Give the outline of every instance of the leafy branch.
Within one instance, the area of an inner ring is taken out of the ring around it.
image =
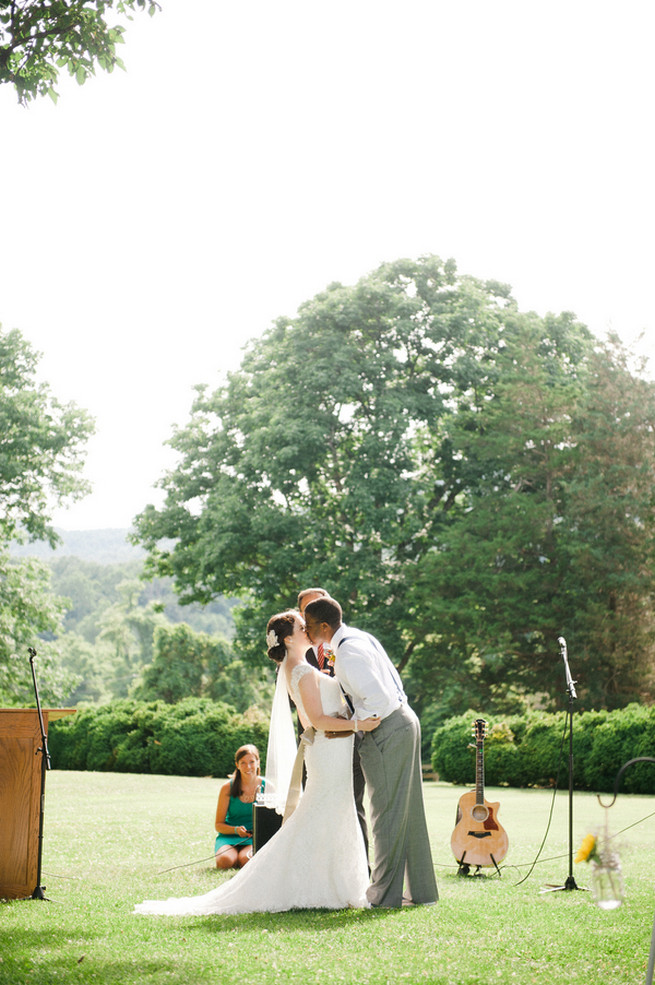
[[[0,82],[15,86],[20,104],[25,105],[40,95],[48,95],[55,101],[59,98],[55,88],[61,68],[66,68],[80,85],[95,73],[96,65],[111,73],[115,66],[125,68],[116,47],[123,42],[124,27],[107,23],[107,14],[111,11],[131,19],[130,11],[138,9],[147,10],[151,16],[160,8],[156,0],[48,0],[0,0]]]

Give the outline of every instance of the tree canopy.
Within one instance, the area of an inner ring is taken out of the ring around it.
[[[458,274],[455,263],[431,256],[385,264],[353,286],[333,284],[249,345],[239,370],[214,391],[199,386],[190,421],[170,438],[180,462],[160,483],[167,496],[161,510],[149,505],[136,519],[137,539],[148,549],[150,571],[174,579],[182,600],[206,602],[220,593],[244,600],[237,617],[239,645],[260,661],[262,629],[271,613],[294,602],[298,588],[320,583],[343,603],[346,620],[377,633],[402,669],[415,702],[459,712],[480,698],[497,710],[558,692],[557,636],[564,634],[584,673],[579,692],[588,703],[614,704],[652,694],[653,492],[655,389],[632,371],[616,339],[602,345],[569,313],[542,317],[519,311],[508,286]]]
[[[47,565],[33,559],[20,562],[12,561],[5,550],[0,550],[0,701],[3,705],[32,704],[34,696],[27,647],[36,648],[38,659],[36,665],[41,696],[44,703],[57,703],[70,693],[78,680],[75,674],[63,668],[58,649],[51,639],[61,629],[61,619],[64,603],[52,593]]]
[[[45,637],[38,645],[44,699],[55,701],[71,691],[71,678],[61,671],[52,637],[60,628],[63,604],[52,596],[49,569],[33,560],[17,561],[9,557],[8,544],[15,540],[46,540],[54,545],[57,536],[51,522],[51,512],[55,505],[81,497],[88,491],[88,484],[81,476],[84,445],[95,428],[89,414],[72,404],[62,404],[51,395],[49,387],[36,379],[37,355],[17,330],[6,332],[0,328],[0,663],[0,698],[5,702],[24,700],[31,691],[31,673],[19,651]]]
[[[107,23],[107,14],[112,11],[129,16],[131,11],[141,8],[153,15],[160,6],[152,0],[38,0],[0,0],[0,82],[14,84],[20,102],[25,104],[39,95],[48,95],[57,100],[55,86],[62,66],[82,85],[89,76],[95,74],[96,64],[110,73],[115,66],[124,67],[117,53],[117,45],[122,44],[124,27]]]
[[[54,506],[77,500],[88,493],[90,484],[80,476],[84,460],[85,444],[94,431],[94,422],[86,412],[72,403],[63,404],[53,397],[49,387],[36,379],[38,355],[17,330],[4,331],[0,325],[0,543],[17,539],[23,531],[33,540],[48,540],[52,545],[58,540],[49,518]]]
[[[152,662],[144,669],[140,682],[131,692],[131,696],[143,700],[161,699],[172,704],[189,697],[207,697],[230,705],[241,712],[269,697],[265,692],[266,684],[261,673],[255,680],[252,670],[234,658],[230,645],[226,640],[193,631],[187,624],[157,626],[154,633],[154,652]]]

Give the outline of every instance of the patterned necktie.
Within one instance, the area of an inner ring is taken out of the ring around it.
[[[320,671],[324,669],[325,664],[324,647],[324,643],[319,643],[317,649],[317,660]]]

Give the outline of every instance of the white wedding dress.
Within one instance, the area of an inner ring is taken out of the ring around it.
[[[142,914],[193,915],[283,911],[293,909],[369,907],[366,895],[369,879],[364,844],[355,809],[352,781],[353,736],[327,739],[324,733],[316,731],[312,745],[305,745],[307,783],[296,810],[277,832],[236,875],[205,895],[156,901],[149,900],[136,905],[135,912]],[[334,716],[342,712],[343,698],[337,681],[322,674],[306,663],[292,669],[291,696],[306,718],[298,681],[306,673],[318,674],[323,713]]]

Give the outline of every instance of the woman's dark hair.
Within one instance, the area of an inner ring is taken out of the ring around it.
[[[258,748],[252,744],[246,744],[238,748],[235,755],[235,762],[236,768],[232,778],[230,793],[231,797],[239,797],[242,792],[242,777],[238,765],[241,759],[248,754],[254,754],[260,761],[260,756]],[[256,773],[259,775],[260,771],[259,765]]]
[[[286,654],[286,648],[283,641],[294,632],[296,620],[300,617],[295,610],[288,610],[288,611],[275,615],[269,619],[267,626],[267,637],[268,655],[270,659],[279,664],[284,658]],[[268,645],[272,642],[273,645]]]

